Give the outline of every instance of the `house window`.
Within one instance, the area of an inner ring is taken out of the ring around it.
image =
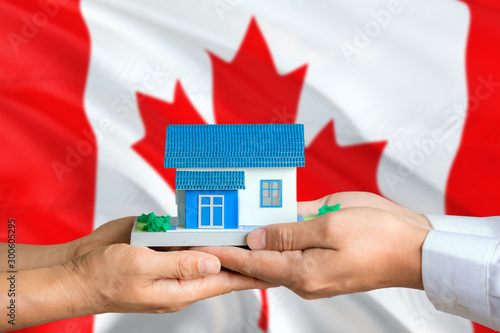
[[[198,212],[198,228],[224,228],[224,195],[199,195]]]
[[[261,180],[261,207],[282,207],[282,180]]]

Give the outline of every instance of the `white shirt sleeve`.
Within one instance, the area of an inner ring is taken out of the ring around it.
[[[425,292],[432,303],[439,310],[466,318],[497,330],[500,330],[500,217],[490,218],[476,218],[449,216],[426,216],[436,230],[431,230],[427,236],[422,249],[422,275]]]
[[[477,217],[452,216],[448,215],[425,215],[435,230],[448,231],[459,233],[483,236],[495,238],[500,238],[500,216],[479,218]]]

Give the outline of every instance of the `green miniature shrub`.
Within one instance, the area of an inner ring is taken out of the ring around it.
[[[157,216],[152,212],[147,215],[143,214],[138,218],[138,222],[146,223],[142,229],[142,231],[153,232],[164,232],[170,229],[171,225],[169,221],[170,221],[171,217],[169,215],[165,216]]]
[[[319,212],[317,216],[320,216],[327,213],[339,210],[340,208],[340,203],[337,204],[332,206],[330,206],[326,204],[323,206],[318,210]]]

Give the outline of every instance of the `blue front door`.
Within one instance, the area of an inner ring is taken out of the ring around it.
[[[199,200],[198,205],[199,209],[198,220],[198,228],[224,228],[224,195],[199,195],[198,200]]]
[[[238,190],[186,190],[185,195],[185,225],[187,229],[208,228],[215,228],[234,229],[238,228]]]

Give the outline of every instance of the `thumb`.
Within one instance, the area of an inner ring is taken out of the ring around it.
[[[215,256],[195,251],[178,251],[174,252],[157,252],[158,255],[155,258],[152,263],[158,269],[157,274],[157,278],[193,279],[208,275],[211,275],[219,273],[221,266],[219,259]]]
[[[323,219],[319,218],[316,218],[311,220],[292,223],[284,223],[269,225],[253,231],[248,235],[247,240],[248,246],[253,250],[266,250],[285,251],[302,250],[307,248],[322,247],[322,236],[320,231]]]

